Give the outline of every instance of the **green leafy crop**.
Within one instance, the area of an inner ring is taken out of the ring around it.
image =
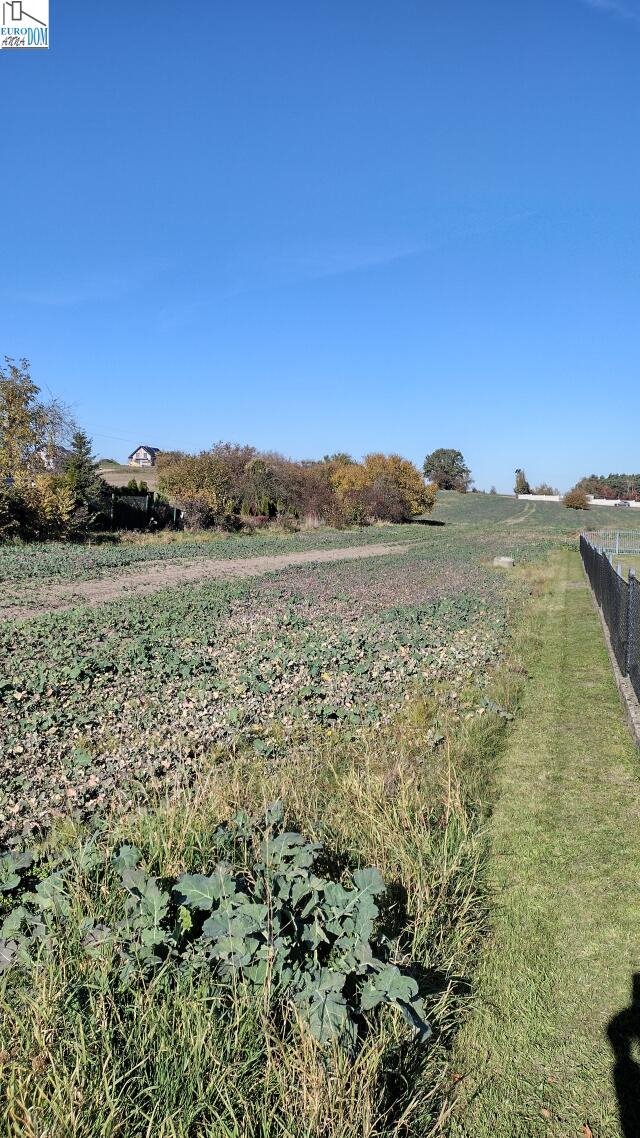
[[[431,561],[421,554],[294,569],[264,579],[193,586],[15,624],[0,623],[0,712],[3,722],[3,743],[0,753],[0,842],[23,829],[49,825],[56,815],[72,812],[84,817],[159,789],[176,774],[188,778],[217,748],[240,745],[265,759],[285,754],[289,741],[320,729],[352,733],[389,720],[403,704],[409,691],[464,690],[470,681],[480,684],[500,655],[505,634],[504,600],[491,577],[462,561]]]
[[[3,901],[0,907],[0,971],[31,967],[37,950],[48,950],[75,929],[89,960],[108,962],[114,983],[128,987],[160,968],[211,970],[231,1000],[239,984],[266,995],[271,1014],[281,1023],[284,1007],[294,1007],[319,1043],[337,1041],[352,1052],[367,1021],[382,1004],[396,1007],[423,1042],[431,1035],[416,980],[393,961],[394,943],[381,934],[378,902],[386,887],[377,869],[367,868],[339,875],[329,871],[330,860],[322,845],[284,828],[282,805],[275,803],[254,823],[243,812],[216,832],[216,847],[222,859],[207,872],[189,872],[171,880],[160,879],[143,869],[141,853],[134,847],[122,846],[115,855],[91,845],[50,862],[34,860],[32,854],[8,854],[0,860]],[[105,886],[116,893],[116,921],[77,919],[73,896],[79,873],[85,890],[104,897]]]

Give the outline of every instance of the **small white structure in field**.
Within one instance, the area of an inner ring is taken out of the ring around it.
[[[493,565],[508,568],[514,567],[514,558],[507,556],[496,556],[493,560]]]
[[[516,494],[519,500],[539,502],[554,502],[558,503],[562,500],[562,496],[558,494],[538,495],[540,494]]]

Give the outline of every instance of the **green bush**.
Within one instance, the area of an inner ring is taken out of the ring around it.
[[[24,520],[22,506],[19,496],[12,492],[10,488],[0,491],[0,541],[19,537],[22,529]]]

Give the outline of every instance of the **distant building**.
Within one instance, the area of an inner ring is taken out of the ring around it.
[[[128,457],[128,464],[138,467],[146,468],[155,466],[157,456],[159,452],[160,448],[144,445],[139,445]]]
[[[47,472],[57,474],[62,472],[66,462],[72,455],[72,451],[60,445],[48,446],[40,451],[38,456]]]

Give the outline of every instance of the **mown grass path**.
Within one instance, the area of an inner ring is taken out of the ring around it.
[[[611,1018],[629,1006],[632,975],[640,969],[640,758],[626,730],[602,633],[577,553],[565,551],[555,556],[544,594],[534,601],[527,664],[530,674],[522,710],[505,758],[500,795],[491,824],[492,847],[490,877],[496,905],[490,941],[485,945],[477,982],[477,1007],[457,1046],[456,1071],[461,1074],[459,1107],[451,1124],[451,1134],[512,1138],[536,1135],[606,1138],[640,1136],[640,1075],[638,1038],[631,1048],[631,1060],[617,1065],[618,1094],[614,1088],[613,1053],[606,1034]],[[629,1025],[640,1028],[640,1009],[616,1021],[623,1050]]]

